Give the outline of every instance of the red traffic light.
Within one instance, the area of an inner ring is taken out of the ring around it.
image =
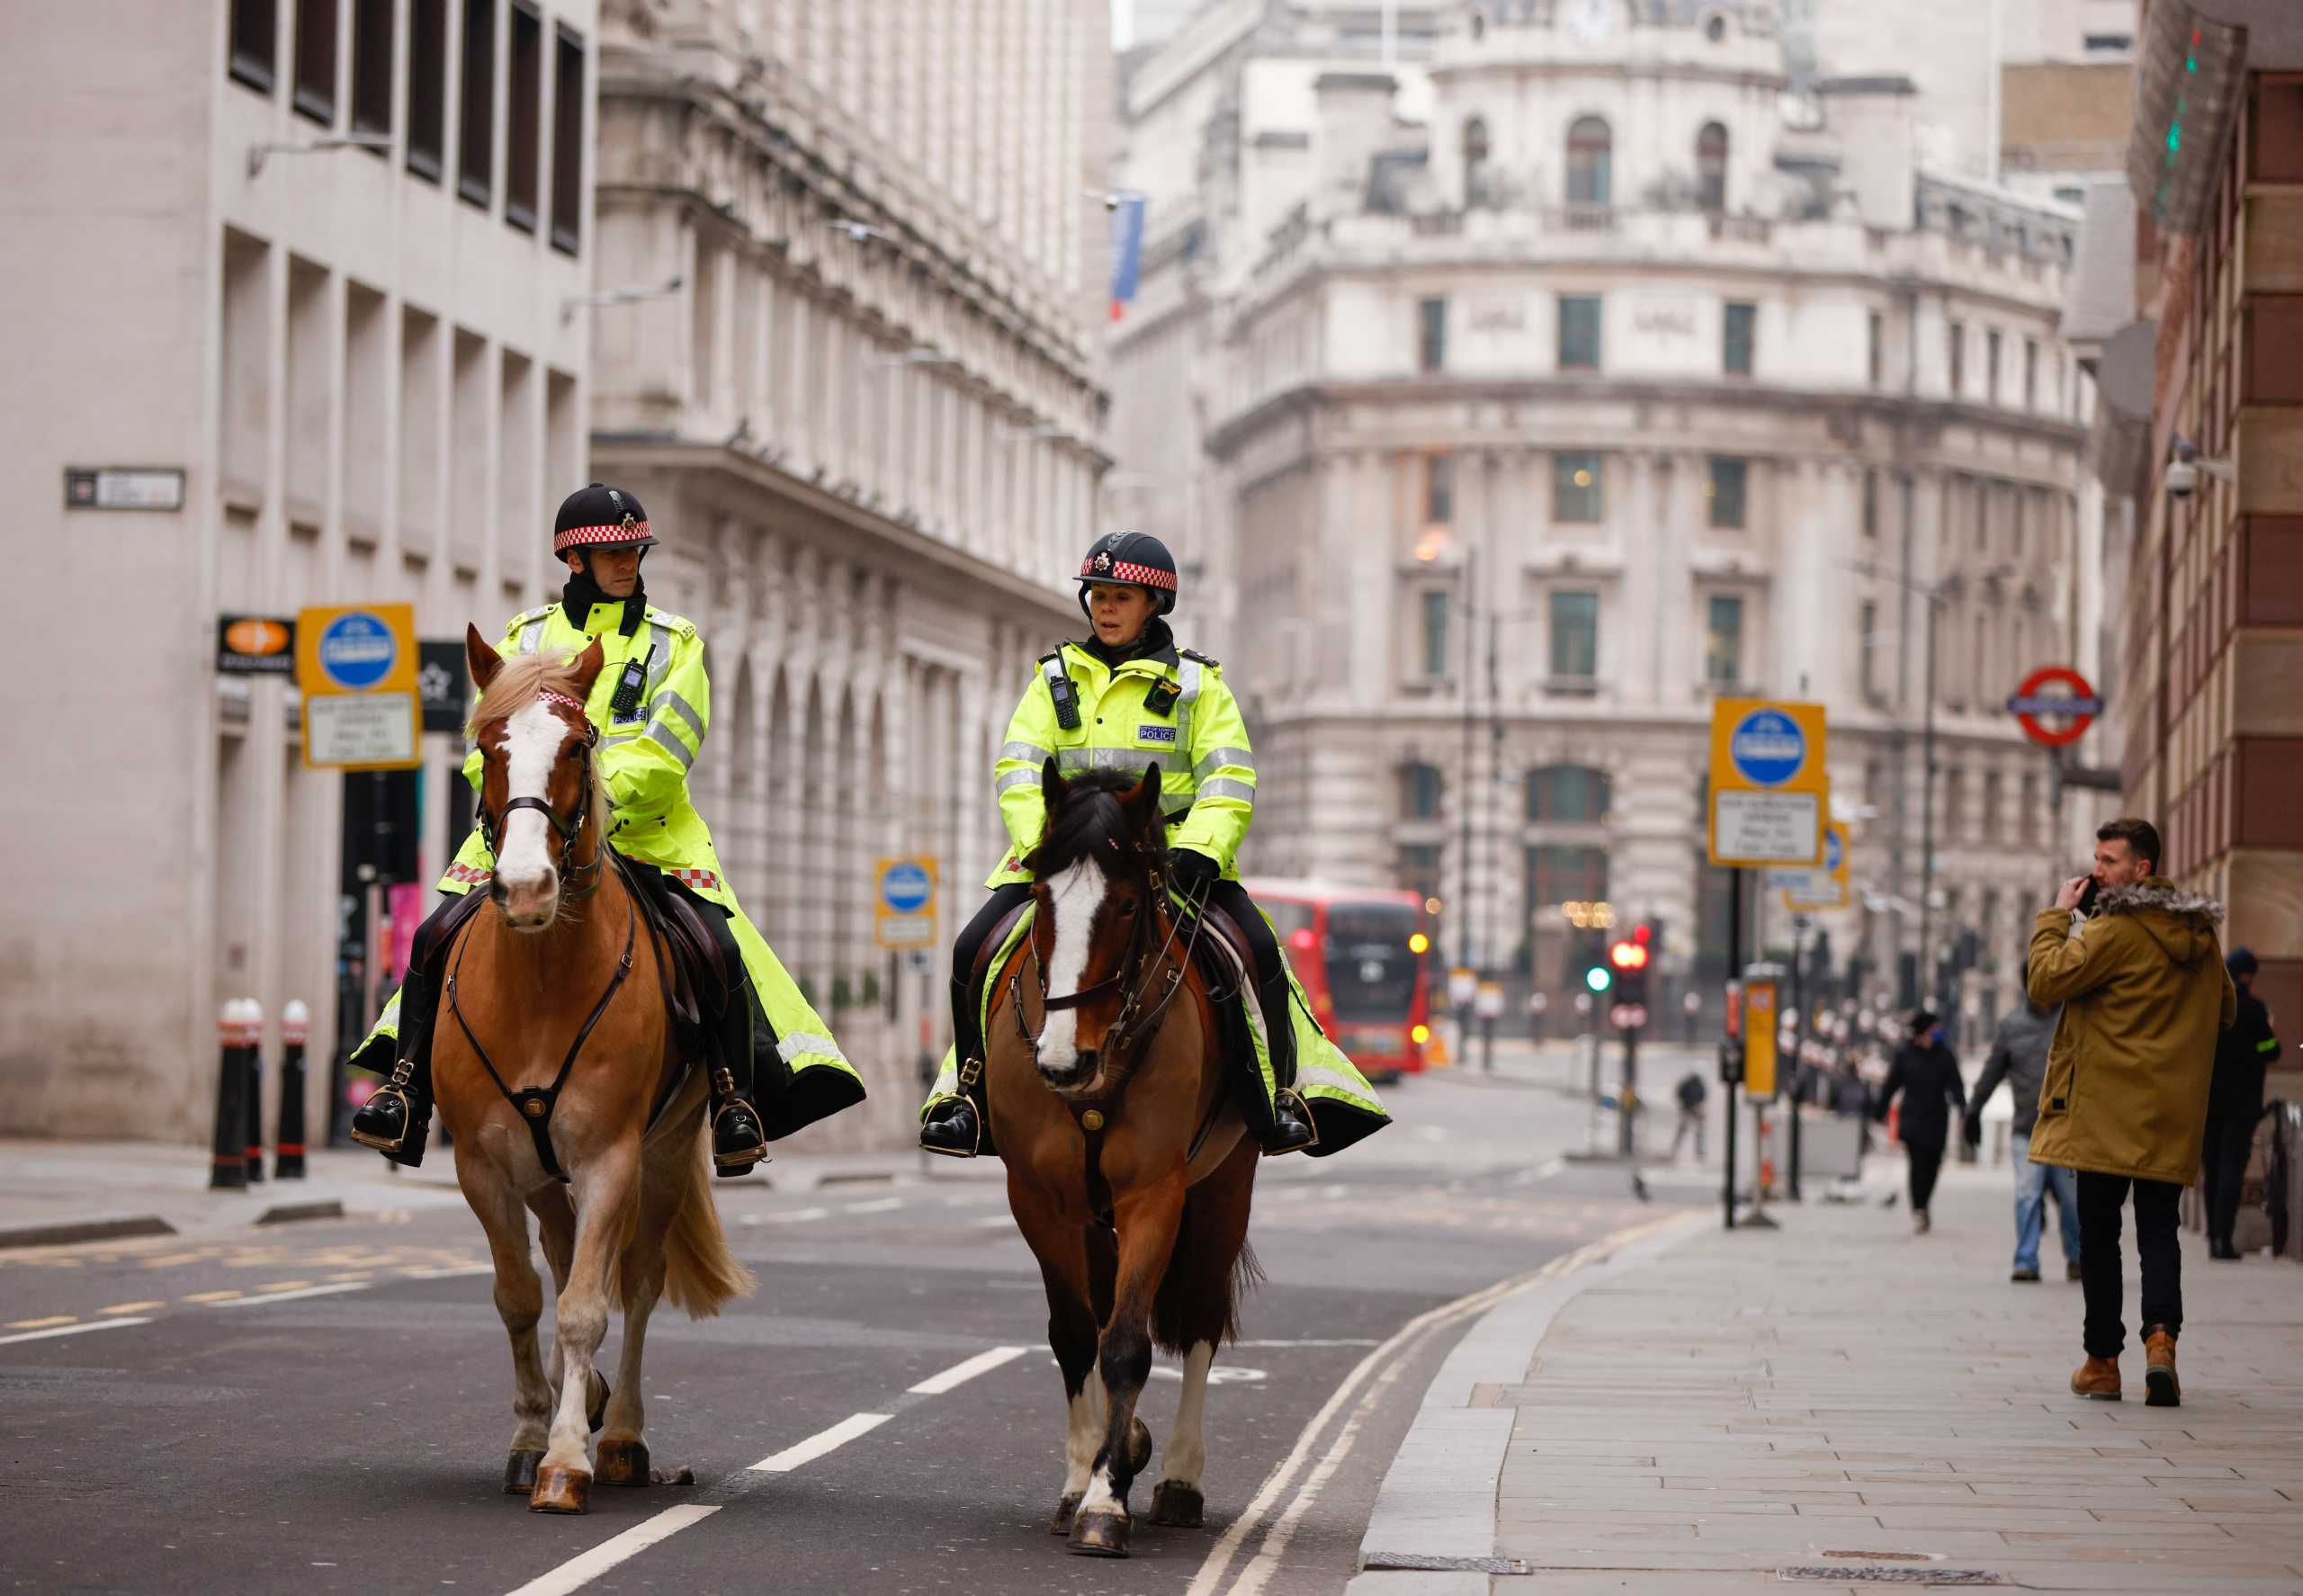
[[[1632,937],[1635,942],[1644,947],[1652,940],[1652,927],[1644,923],[1635,927],[1632,932]]]
[[[1648,964],[1649,955],[1646,946],[1635,940],[1615,943],[1609,950],[1609,960],[1617,969],[1628,971],[1644,970]]]

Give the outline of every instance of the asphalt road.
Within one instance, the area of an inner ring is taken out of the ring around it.
[[[1479,1305],[1458,1300],[1658,1215],[1631,1199],[1621,1170],[1565,1163],[1555,1155],[1584,1139],[1584,1110],[1524,1070],[1485,1079],[1459,1072],[1406,1082],[1386,1093],[1400,1124],[1340,1158],[1265,1164],[1251,1233],[1269,1278],[1248,1301],[1243,1342],[1220,1358],[1208,1407],[1207,1529],[1154,1529],[1143,1520],[1153,1472],[1137,1487],[1135,1556],[1125,1564],[1075,1557],[1044,1527],[1061,1483],[1062,1407],[1036,1269],[1008,1220],[996,1170],[945,1163],[886,1182],[789,1192],[754,1179],[719,1187],[723,1218],[760,1291],[712,1322],[659,1314],[649,1342],[649,1435],[658,1466],[692,1466],[696,1486],[595,1491],[587,1517],[531,1515],[497,1484],[509,1433],[509,1362],[476,1223],[461,1208],[427,1207],[229,1234],[0,1252],[0,1589],[47,1592],[1337,1592],[1348,1577],[1376,1487],[1433,1368]],[[1156,1375],[1143,1411],[1162,1441],[1179,1391],[1171,1367]],[[1693,1183],[1657,1199],[1702,1200]]]

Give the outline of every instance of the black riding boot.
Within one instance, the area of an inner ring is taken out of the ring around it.
[[[974,1010],[974,998],[967,982],[952,982],[954,1049],[963,1084],[961,1094],[942,1098],[930,1107],[921,1127],[919,1143],[923,1151],[964,1158],[974,1158],[981,1150],[981,1124],[970,1091],[971,1085],[980,1080],[984,1045]]]
[[[756,1089],[755,1053],[759,1046],[774,1047],[773,1035],[749,981],[731,994],[716,1037],[717,1062],[712,1073],[712,1139],[715,1172],[722,1178],[740,1177],[766,1157],[766,1137],[753,1096]]]
[[[1272,1131],[1262,1145],[1267,1155],[1277,1155],[1307,1149],[1318,1143],[1318,1134],[1309,1120],[1307,1106],[1294,1087],[1295,1076],[1295,1047],[1291,1009],[1292,991],[1284,966],[1276,978],[1259,982],[1259,995],[1267,1027],[1267,1045],[1278,1089],[1272,1101]]]
[[[388,1161],[407,1167],[419,1167],[426,1152],[431,1120],[430,1046],[438,999],[417,964],[412,963],[401,986],[398,1054],[386,1080],[354,1115],[349,1134],[357,1143],[380,1152]],[[381,1037],[349,1061],[354,1066],[381,1071],[383,1060],[363,1064],[363,1060],[383,1053],[385,1039]]]

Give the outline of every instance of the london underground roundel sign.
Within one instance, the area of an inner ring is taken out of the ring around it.
[[[2078,740],[2103,711],[2104,703],[2083,677],[2072,668],[2041,667],[2027,676],[2007,704],[2031,741],[2048,748],[2066,746]],[[2049,719],[2062,722],[2057,727],[2046,723]],[[2051,686],[2063,691],[2050,693],[2044,690]]]

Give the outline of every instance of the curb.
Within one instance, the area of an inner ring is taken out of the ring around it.
[[[0,1250],[175,1234],[179,1233],[175,1226],[156,1214],[124,1217],[67,1221],[0,1228]]]
[[[1697,1210],[1618,1245],[1598,1244],[1591,1260],[1503,1298],[1474,1323],[1434,1375],[1404,1440],[1384,1477],[1359,1550],[1360,1573],[1347,1584],[1346,1596],[1487,1596],[1489,1574],[1509,1572],[1495,1560],[1499,1483],[1518,1412],[1510,1407],[1471,1406],[1479,1387],[1523,1384],[1535,1350],[1560,1310],[1591,1287],[1644,1267],[1707,1232]]]
[[[251,1223],[256,1225],[268,1225],[301,1221],[342,1218],[346,1214],[342,1199],[325,1199],[301,1203],[275,1206],[268,1208]]]

